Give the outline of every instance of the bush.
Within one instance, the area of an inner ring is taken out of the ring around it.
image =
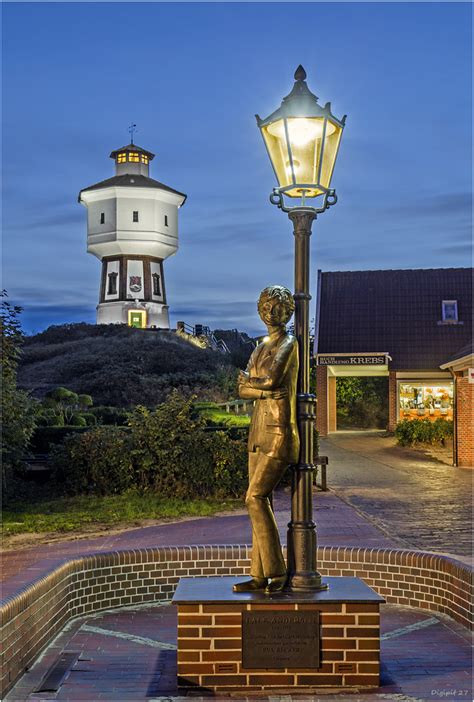
[[[71,418],[70,422],[70,426],[86,427],[87,426],[87,422],[84,416],[80,415],[81,414],[76,414]]]
[[[422,419],[403,420],[396,425],[395,434],[398,444],[402,446],[409,446],[421,443],[430,444],[444,444],[445,440],[453,437],[453,421],[439,418],[432,422],[427,418]]]
[[[336,385],[337,407],[337,428],[386,428],[388,421],[388,382],[386,377],[342,377],[337,379]]]
[[[102,495],[118,493],[133,488],[141,492],[152,491],[165,497],[233,497],[243,495],[247,482],[247,450],[245,441],[233,439],[222,431],[207,431],[201,418],[194,416],[192,403],[175,392],[152,412],[144,407],[138,407],[130,414],[128,431],[118,427],[98,427],[66,438],[63,444],[51,452],[56,477],[63,482],[67,491],[76,494],[87,491]]]
[[[66,491],[70,494],[92,493],[99,495],[119,494],[131,486],[133,482],[133,471],[129,441],[129,437],[123,429],[107,427],[98,427],[82,433],[66,437],[61,445],[53,447],[51,453],[51,461],[56,481],[63,484]]]
[[[100,406],[91,408],[90,412],[96,419],[98,424],[122,426],[126,426],[128,423],[129,412],[125,409],[109,406]]]
[[[31,448],[34,453],[47,454],[53,445],[61,444],[69,434],[83,433],[89,429],[83,426],[77,426],[73,427],[69,426],[45,426],[47,427],[38,426],[33,435],[31,442]]]

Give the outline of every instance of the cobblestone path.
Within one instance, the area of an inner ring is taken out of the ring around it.
[[[394,439],[379,432],[338,432],[321,441],[320,454],[329,456],[328,484],[337,494],[369,518],[402,546],[453,554],[469,560],[472,554],[472,479],[474,474],[472,470],[453,467],[429,458],[420,452],[396,446]]]

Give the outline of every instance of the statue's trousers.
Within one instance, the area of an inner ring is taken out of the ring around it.
[[[255,578],[268,578],[286,575],[286,566],[283,558],[278,529],[272,508],[270,499],[272,491],[276,487],[288,466],[287,462],[275,459],[257,451],[249,453],[249,485],[246,497],[246,504],[252,525],[253,542],[250,574]]]

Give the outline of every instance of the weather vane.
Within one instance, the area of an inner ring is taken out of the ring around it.
[[[131,144],[134,144],[134,133],[136,130],[136,124],[133,124],[133,123],[129,126],[128,130],[131,136]]]

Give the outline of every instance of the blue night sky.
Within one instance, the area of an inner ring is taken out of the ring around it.
[[[471,266],[471,4],[451,3],[290,3],[231,4],[102,3],[4,4],[3,62],[4,90],[4,285],[13,303],[24,305],[24,327],[30,333],[58,323],[95,320],[100,274],[99,260],[86,253],[86,210],[76,202],[80,189],[114,174],[114,165],[108,154],[129,141],[127,127],[133,120],[138,126],[135,142],[157,154],[149,175],[189,195],[180,213],[180,251],[164,265],[172,322],[205,323],[214,328],[238,328],[256,333],[261,329],[254,304],[260,290],[271,282],[293,286],[293,240],[290,220],[267,200],[275,181],[253,114],[268,115],[291,89],[295,67],[301,62],[308,73],[308,84],[323,104],[330,99],[335,115],[348,117],[332,184],[339,194],[339,204],[320,217],[313,227],[312,284],[314,290],[316,271]]]

